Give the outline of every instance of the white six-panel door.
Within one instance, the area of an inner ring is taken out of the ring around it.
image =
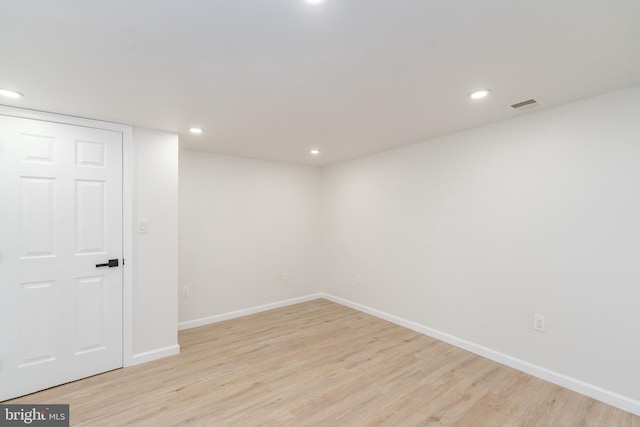
[[[95,267],[115,258],[122,264],[122,136],[119,132],[4,116],[0,116],[0,401],[117,368],[122,367],[122,268]]]

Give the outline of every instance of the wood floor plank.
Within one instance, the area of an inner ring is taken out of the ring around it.
[[[13,400],[6,403],[69,403],[71,407],[71,424],[77,426],[407,426],[583,426],[640,427],[640,417],[636,416],[418,333],[325,300],[320,299],[309,302],[180,332],[181,354],[150,363],[110,372]]]

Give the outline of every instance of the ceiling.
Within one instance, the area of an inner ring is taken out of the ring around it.
[[[409,144],[517,115],[508,105],[533,97],[543,100],[546,108],[640,83],[640,3],[636,0],[333,0],[317,8],[296,0],[40,0],[3,1],[0,31],[0,86],[24,93],[21,100],[1,99],[2,104],[105,120],[179,133],[184,148],[287,162],[324,165]],[[491,96],[481,101],[472,101],[466,95],[478,88],[491,88]],[[187,131],[193,125],[206,131],[197,137]],[[310,148],[321,149],[321,156],[309,156]]]

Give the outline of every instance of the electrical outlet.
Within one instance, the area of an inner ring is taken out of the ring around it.
[[[540,332],[546,332],[545,317],[544,315],[538,314],[534,314],[533,325],[533,329]]]
[[[289,274],[287,273],[283,273],[282,276],[282,283],[286,284],[287,283],[289,282]]]
[[[182,298],[189,298],[190,296],[190,288],[188,287],[183,287],[182,290]]]

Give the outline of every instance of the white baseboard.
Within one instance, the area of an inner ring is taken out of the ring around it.
[[[193,320],[178,323],[178,330],[184,330],[220,322],[257,313],[296,304],[309,301],[316,299],[323,298],[325,294],[319,293],[309,295],[281,301],[276,302],[253,307],[221,314]]]
[[[180,346],[177,344],[167,347],[158,349],[132,355],[130,362],[125,366],[132,366],[148,362],[170,356],[176,355],[180,353]]]
[[[616,393],[565,375],[530,363],[491,349],[459,338],[454,336],[419,324],[397,316],[328,294],[322,294],[323,298],[388,321],[442,341],[518,370],[552,383],[587,396],[636,415],[640,415],[640,401],[632,399]]]

